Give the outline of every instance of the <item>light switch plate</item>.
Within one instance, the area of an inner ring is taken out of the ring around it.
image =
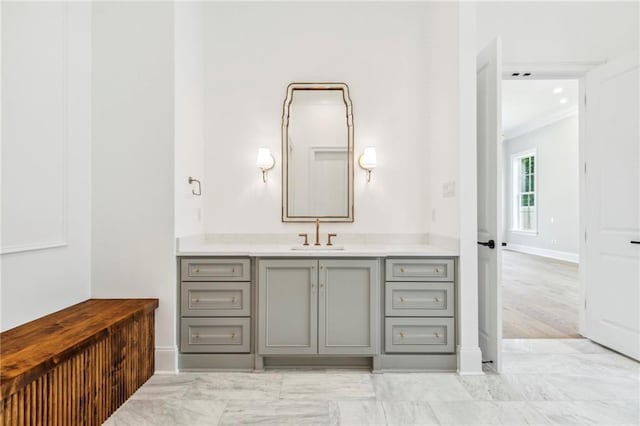
[[[456,196],[455,195],[455,181],[448,181],[443,184],[443,197],[447,198]]]

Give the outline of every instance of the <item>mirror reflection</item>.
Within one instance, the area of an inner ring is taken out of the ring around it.
[[[291,84],[288,89],[284,107],[283,126],[283,221],[311,221],[318,217],[324,221],[353,221],[353,128],[349,95],[347,86],[343,84]]]

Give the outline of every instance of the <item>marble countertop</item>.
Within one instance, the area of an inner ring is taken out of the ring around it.
[[[390,242],[386,243],[377,242],[373,243],[356,242],[352,243],[336,243],[335,246],[343,249],[332,250],[324,245],[317,249],[310,245],[308,249],[293,249],[293,247],[302,248],[301,242],[294,243],[278,242],[273,243],[244,241],[240,242],[224,241],[217,241],[201,237],[178,238],[177,251],[177,256],[239,256],[262,257],[373,257],[400,256],[458,256],[458,250],[425,243]]]

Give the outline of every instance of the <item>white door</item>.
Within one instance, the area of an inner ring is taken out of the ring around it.
[[[638,53],[616,59],[588,73],[585,80],[586,99],[584,128],[585,170],[585,219],[586,231],[584,272],[586,299],[585,305],[586,337],[636,359],[640,359],[640,166],[639,79]]]
[[[501,372],[502,309],[500,281],[501,277],[500,268],[501,249],[500,236],[501,211],[500,206],[501,170],[501,48],[500,39],[496,39],[479,54],[477,60],[477,150],[478,244],[478,279],[479,319],[479,342],[482,353],[483,361],[491,361],[494,369]]]

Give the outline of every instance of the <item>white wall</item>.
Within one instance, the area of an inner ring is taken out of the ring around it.
[[[93,4],[93,69],[92,106],[93,110],[92,183],[92,296],[97,297],[155,297],[160,299],[159,309],[156,313],[156,368],[160,370],[175,370],[176,324],[176,266],[174,230],[174,31],[173,23],[174,7],[173,3],[118,3],[105,2]]]
[[[293,233],[311,226],[281,222],[281,117],[286,88],[290,82],[347,82],[353,102],[356,159],[365,146],[375,146],[378,153],[378,168],[373,172],[371,184],[367,184],[365,172],[355,167],[355,222],[351,224],[330,224],[331,230],[368,233],[419,233],[428,231],[429,221],[425,220],[425,192],[431,172],[438,180],[455,179],[457,172],[456,94],[457,88],[456,35],[456,6],[426,3],[269,3],[207,3],[205,7],[205,86],[206,118],[205,174],[205,232],[210,233]],[[439,210],[439,233],[457,236],[457,201],[441,201],[437,195],[429,203]],[[276,168],[269,172],[267,184],[263,184],[254,160],[260,146],[270,147],[276,158]],[[429,152],[426,147],[431,142],[435,146]],[[428,151],[434,158],[425,158]],[[444,167],[450,159],[451,168]]]
[[[423,190],[424,204],[423,220],[425,229],[434,237],[445,237],[457,239],[459,235],[460,208],[458,195],[459,175],[459,95],[458,81],[459,77],[458,20],[459,6],[453,3],[435,3],[430,5],[425,24],[425,53],[426,71],[419,84],[424,87],[422,94],[426,107],[422,122],[425,141],[423,155],[421,159],[425,185]],[[453,183],[455,194],[443,195],[443,185]]]
[[[192,190],[198,187],[187,184],[189,177],[202,180],[204,172],[204,87],[204,4],[196,2],[177,2],[174,11],[174,40],[175,62],[174,66],[175,80],[175,202],[175,235],[179,237],[204,233],[202,217],[203,198],[192,194]]]
[[[2,251],[15,251],[1,256],[1,303],[0,329],[5,330],[76,303],[90,297],[90,229],[91,83],[91,5],[87,3],[69,3],[4,2],[2,9]]]
[[[631,50],[638,49],[639,38],[638,31],[639,9],[640,3],[634,1],[624,2],[603,1],[599,2],[584,1],[566,2],[508,2],[479,2],[477,6],[478,31],[477,44],[478,50],[487,45],[489,41],[498,35],[502,36],[503,50],[503,62],[508,63],[601,63]]]
[[[505,140],[503,144],[505,191],[504,234],[509,244],[532,247],[569,254],[577,258],[579,247],[579,201],[578,116],[574,115],[512,139]],[[513,232],[512,213],[513,203],[512,190],[512,156],[532,149],[536,150],[536,158],[538,218],[538,229],[535,235]]]

